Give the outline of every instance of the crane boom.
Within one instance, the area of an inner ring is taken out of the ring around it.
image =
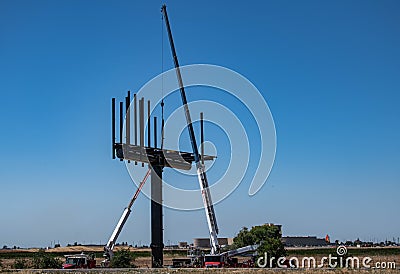
[[[105,254],[104,252],[104,257],[106,257],[105,261],[102,262],[106,264],[107,264],[109,260],[113,257],[113,249],[119,236],[119,235],[131,212],[131,208],[133,204],[137,198],[143,186],[151,173],[151,169],[149,168],[144,178],[139,185],[138,188],[135,193],[127,207],[124,210],[113,232],[108,241],[106,246],[104,248]]]
[[[210,193],[204,165],[201,163],[197,145],[191,118],[185,92],[182,78],[179,66],[179,64],[175,48],[171,30],[166,9],[166,5],[162,5],[162,12],[165,22],[167,30],[176,73],[180,89],[180,92],[185,114],[187,126],[189,133],[192,148],[196,165],[199,183],[202,195],[204,205],[206,213],[207,221],[210,234],[211,254],[219,253],[219,247],[217,235],[218,233],[218,228],[217,224],[213,205]]]
[[[222,255],[226,255],[227,257],[231,257],[243,254],[244,253],[251,252],[255,252],[259,246],[260,245],[256,244],[254,245],[250,245],[243,247],[232,250],[227,251],[223,253],[220,254]]]

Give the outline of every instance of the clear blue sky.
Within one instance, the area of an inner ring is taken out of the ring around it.
[[[270,222],[282,224],[284,235],[313,235],[342,240],[382,240],[400,237],[400,221],[398,217],[400,185],[400,94],[400,2],[394,1],[202,1],[197,4],[189,1],[169,1],[167,5],[179,58],[181,64],[208,63],[227,67],[241,73],[254,83],[267,101],[275,120],[278,144],[275,164],[267,183],[256,196],[249,197],[247,193],[251,178],[249,174],[235,192],[215,207],[222,236],[232,237],[243,227]],[[64,244],[76,242],[105,243],[135,189],[123,164],[110,159],[110,97],[123,97],[128,89],[135,91],[161,71],[161,1],[155,1],[50,1],[4,1],[0,2],[0,88],[2,104],[0,110],[1,135],[0,180],[0,245],[45,246],[54,240]],[[204,211],[165,210],[165,244],[208,235]],[[119,240],[149,244],[149,200],[141,194]],[[164,68],[173,68],[166,37],[164,33]],[[177,96],[167,102],[171,109],[182,104]],[[207,99],[200,96],[189,92],[189,99]]]

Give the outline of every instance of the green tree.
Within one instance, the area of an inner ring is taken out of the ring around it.
[[[46,253],[44,249],[40,249],[37,253],[34,254],[32,263],[34,268],[39,269],[57,269],[62,267],[62,262],[57,258],[52,257],[50,254]]]
[[[248,229],[247,227],[243,227],[239,232],[238,234],[233,240],[235,248],[243,247],[248,245],[252,245],[255,244],[256,240],[253,235]]]
[[[281,236],[280,229],[276,226],[264,225],[259,226],[254,226],[250,231],[247,227],[242,228],[238,234],[234,239],[235,248],[237,248],[249,245],[259,245],[258,250],[257,248],[258,255],[264,257],[265,253],[267,253],[269,258],[273,257],[277,258],[282,257],[286,255],[286,251],[283,244],[281,240]],[[276,261],[274,261],[272,266],[276,266]]]
[[[134,260],[134,256],[133,255],[129,250],[130,249],[122,249],[116,252],[115,252],[110,262],[110,267],[115,268],[128,268],[137,267],[131,262]]]
[[[274,267],[276,267],[278,258],[283,257],[286,255],[286,251],[282,242],[280,238],[267,238],[267,239],[263,241],[257,249],[259,256],[262,256],[265,260],[265,254],[267,254],[268,258],[270,258],[274,257],[276,259],[272,261],[272,265],[269,266]]]

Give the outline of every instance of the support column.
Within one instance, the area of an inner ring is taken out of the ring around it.
[[[153,165],[151,175],[151,241],[152,263],[152,268],[159,268],[163,266],[163,247],[164,249],[163,240],[163,223],[162,200],[162,177],[163,167],[159,165]]]

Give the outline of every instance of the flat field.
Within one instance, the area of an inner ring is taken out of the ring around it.
[[[267,273],[344,273],[400,273],[400,247],[387,247],[383,248],[348,248],[348,256],[360,258],[360,269],[344,268],[339,268],[333,269],[329,268],[326,261],[323,268],[304,268],[300,265],[303,259],[312,257],[316,259],[316,264],[319,265],[323,257],[328,257],[330,253],[333,257],[336,253],[336,248],[291,248],[287,249],[287,258],[297,257],[300,267],[296,269],[235,269],[231,268],[223,269],[174,269],[166,267],[162,269],[150,269],[151,263],[151,250],[148,248],[130,248],[134,255],[134,264],[139,268],[127,269],[105,269],[101,268],[89,270],[83,270],[79,269],[74,271],[60,270],[53,270],[15,269],[15,261],[20,260],[25,261],[28,269],[34,255],[40,249],[6,249],[0,250],[0,272],[39,273],[57,273],[61,272],[76,273],[161,273]],[[73,246],[69,247],[62,247],[45,250],[53,257],[64,261],[64,255],[70,254],[89,253],[95,253],[96,257],[96,261],[99,266],[102,259],[103,247],[99,246]],[[166,249],[164,252],[164,265],[172,265],[172,258],[181,258],[186,256],[186,250],[170,250]],[[366,257],[371,258],[370,264],[371,268],[367,269],[362,267],[361,262]],[[116,250],[128,247],[115,247]],[[391,269],[394,265],[391,263],[395,263],[395,269]],[[379,269],[376,263],[381,267]]]

